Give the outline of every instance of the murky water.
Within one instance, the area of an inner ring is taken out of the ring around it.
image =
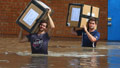
[[[0,68],[120,68],[120,42],[103,42],[99,41],[96,48],[82,47],[80,46],[81,42],[78,40],[74,40],[76,39],[65,41],[67,40],[54,40],[54,39],[50,41],[49,46],[49,50],[48,55],[31,54],[30,45],[29,43],[19,43],[17,42],[17,38],[0,38]]]

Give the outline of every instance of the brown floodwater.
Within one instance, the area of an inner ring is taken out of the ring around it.
[[[0,38],[0,68],[120,68],[120,42],[107,42],[99,41],[96,48],[85,47],[81,47],[81,41],[79,39],[71,38],[66,39],[62,38],[62,39],[57,38],[51,39],[50,43],[49,41],[48,51],[49,55],[31,54],[30,43],[18,43],[18,39],[16,38]]]

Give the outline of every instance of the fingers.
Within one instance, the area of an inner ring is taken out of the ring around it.
[[[86,27],[84,24],[83,26],[84,30]]]
[[[47,9],[49,14],[51,13],[51,9],[49,8],[45,8]]]
[[[87,29],[86,25],[83,25],[84,30],[86,31]]]
[[[75,31],[75,27],[72,27],[71,30],[74,31]]]
[[[51,9],[49,9],[49,13],[51,13]]]
[[[48,9],[47,15],[50,16],[51,10],[52,9]]]

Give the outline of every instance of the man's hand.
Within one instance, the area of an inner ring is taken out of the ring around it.
[[[22,36],[23,32],[23,30],[24,29],[20,28],[20,32],[18,38],[20,43],[27,42],[28,42],[28,38],[26,37],[23,38],[23,34]]]
[[[71,27],[71,33],[75,35],[77,35],[77,34],[74,26],[72,29]]]
[[[71,27],[71,31],[76,31],[74,26],[72,29]]]
[[[86,33],[87,29],[86,25],[83,25],[83,27]]]
[[[53,21],[50,15],[51,11],[51,9],[46,8],[48,9],[48,13],[47,13],[49,21],[51,28],[55,28],[54,22]]]
[[[50,15],[51,11],[51,9],[47,8],[48,9],[48,13],[46,14]]]

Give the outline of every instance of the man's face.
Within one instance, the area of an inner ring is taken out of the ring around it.
[[[89,29],[95,29],[96,25],[95,21],[90,21],[89,24]]]
[[[44,31],[48,28],[46,28],[47,24],[45,23],[41,23],[40,26],[40,31]]]

